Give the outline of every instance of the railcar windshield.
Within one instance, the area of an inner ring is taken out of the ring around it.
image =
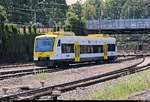
[[[55,38],[38,38],[36,39],[35,52],[46,52],[53,51],[54,46],[54,42]]]

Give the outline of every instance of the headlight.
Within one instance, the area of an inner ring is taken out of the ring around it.
[[[38,57],[34,57],[34,60],[37,61],[38,59]]]

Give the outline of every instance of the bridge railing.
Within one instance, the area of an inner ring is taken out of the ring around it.
[[[148,29],[146,28],[150,29],[150,19],[122,19],[118,20],[91,20],[87,21],[86,27],[88,28],[86,29],[91,29],[95,30],[100,29],[107,29],[105,30],[110,29]]]

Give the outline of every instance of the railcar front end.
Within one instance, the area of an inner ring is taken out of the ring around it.
[[[34,47],[34,57],[35,65],[38,66],[52,66],[54,62],[52,61],[51,60],[52,57],[55,56],[56,45],[57,41],[57,36],[51,35],[44,35],[42,36],[38,36],[35,38]]]

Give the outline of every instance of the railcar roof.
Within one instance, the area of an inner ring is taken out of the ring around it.
[[[65,34],[71,34],[73,35],[66,35],[64,34],[66,33],[62,34],[60,33],[59,35],[58,31],[56,34],[51,32],[43,35],[36,36],[38,37],[35,38],[49,37],[53,37],[66,38],[84,38],[82,37],[87,38],[99,38],[97,39],[104,38],[111,38],[109,39],[114,38],[115,40],[115,38],[110,36],[106,34],[107,35],[101,34],[89,34],[86,36],[76,36],[72,34],[73,33],[68,33],[68,32]]]
[[[57,35],[38,35],[40,36],[36,36],[36,38],[49,37],[57,37]]]
[[[115,38],[113,37],[104,37],[92,36],[65,36],[53,35],[40,35],[35,38],[46,37],[63,37],[67,38],[65,37],[70,38],[84,38],[82,37],[87,38]]]
[[[81,38],[79,37],[84,38],[82,37],[87,38],[115,38],[113,37],[102,37],[90,36],[58,36],[61,37],[74,37],[78,38],[76,37]]]

